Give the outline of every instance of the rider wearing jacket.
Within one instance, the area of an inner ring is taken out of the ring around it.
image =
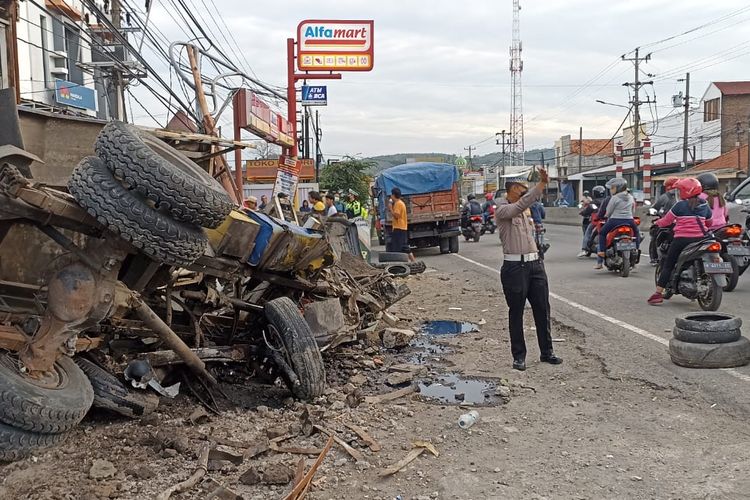
[[[463,209],[468,215],[479,215],[483,214],[483,209],[479,202],[476,200],[476,196],[473,194],[469,194],[467,198],[467,202]]]
[[[636,245],[639,246],[640,242],[640,235],[638,227],[635,223],[634,219],[635,207],[635,201],[633,197],[627,190],[627,181],[621,177],[617,177],[608,181],[604,186],[609,188],[612,194],[606,206],[604,216],[607,220],[601,229],[598,241],[599,245],[595,269],[601,269],[605,255],[607,235],[611,230],[619,226],[628,225],[632,228],[636,239]]]
[[[728,223],[728,211],[725,200],[719,193],[719,181],[716,175],[710,172],[706,172],[696,177],[702,187],[703,193],[698,197],[707,201],[712,213],[712,220],[711,227],[716,228],[722,227]]]
[[[604,203],[606,196],[606,187],[597,184],[592,190],[592,194],[593,198],[591,203],[584,207],[579,214],[585,219],[590,220],[584,232],[581,248],[582,249],[578,256],[580,258],[586,257],[588,245],[591,239],[593,231],[595,227],[590,221],[593,215]]]
[[[648,299],[648,304],[655,305],[663,303],[663,293],[665,288],[670,282],[674,268],[682,251],[691,243],[698,241],[704,238],[706,234],[706,228],[711,226],[712,212],[707,202],[698,198],[702,191],[701,183],[696,178],[685,178],[680,180],[675,184],[679,192],[680,199],[665,216],[655,221],[656,226],[667,227],[674,224],[674,238],[662,263],[660,274],[657,278],[656,290]]]

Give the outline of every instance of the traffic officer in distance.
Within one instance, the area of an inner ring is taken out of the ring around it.
[[[358,194],[355,190],[349,189],[347,197],[348,201],[346,205],[346,214],[349,219],[362,216],[362,207],[360,202],[357,198]]]
[[[504,260],[501,270],[501,280],[504,294],[509,310],[509,327],[514,369],[525,371],[526,347],[523,326],[523,317],[526,301],[530,303],[535,323],[538,342],[541,354],[539,361],[557,365],[562,363],[562,359],[554,354],[551,333],[551,325],[548,281],[543,262],[539,257],[534,237],[534,226],[531,220],[529,207],[541,196],[549,180],[546,170],[539,169],[539,182],[530,190],[524,182],[511,181],[506,183],[506,197],[499,200],[495,212],[498,229],[504,252]]]

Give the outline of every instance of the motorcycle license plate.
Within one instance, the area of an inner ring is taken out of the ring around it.
[[[636,243],[634,242],[620,242],[616,243],[616,250],[620,251],[627,250],[636,250]]]
[[[731,274],[732,270],[732,265],[728,262],[709,262],[704,264],[704,269],[706,273],[711,274]]]
[[[750,256],[750,247],[738,245],[727,246],[727,254],[734,256]]]

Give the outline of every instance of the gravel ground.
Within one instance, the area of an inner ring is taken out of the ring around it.
[[[747,416],[707,402],[700,391],[634,378],[612,376],[604,361],[591,350],[583,333],[558,324],[555,329],[556,351],[566,361],[560,366],[540,364],[530,328],[527,372],[511,371],[504,302],[494,277],[468,276],[458,268],[454,273],[429,271],[407,279],[413,293],[393,308],[405,328],[417,329],[423,321],[437,319],[472,321],[480,325],[478,332],[427,340],[418,336],[413,347],[387,350],[363,342],[326,355],[329,389],[326,395],[307,405],[290,399],[285,389],[248,382],[224,387],[235,402],[222,402],[223,413],[194,423],[187,418],[198,406],[185,395],[161,406],[153,416],[133,421],[94,411],[62,446],[26,460],[0,466],[0,498],[67,499],[123,498],[148,499],[194,473],[199,448],[206,443],[233,455],[235,462],[211,460],[207,477],[194,488],[173,498],[208,498],[221,486],[246,499],[283,498],[301,457],[307,470],[316,456],[264,451],[272,437],[290,435],[277,446],[321,449],[328,436],[310,432],[311,422],[333,431],[363,456],[358,462],[336,444],[318,469],[308,497],[313,499],[474,498],[746,498],[750,487]],[[397,390],[396,379],[432,382],[444,374],[459,374],[468,379],[482,380],[492,385],[490,403],[477,408],[481,419],[467,431],[457,426],[458,417],[472,407],[425,400],[418,393],[376,405],[361,401],[363,397]],[[379,473],[411,452],[415,441],[431,442],[439,456],[426,451],[396,474],[381,478]],[[371,450],[346,424],[362,426],[381,448]]]

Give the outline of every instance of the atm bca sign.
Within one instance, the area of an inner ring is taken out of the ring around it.
[[[303,86],[302,89],[302,100],[301,98],[302,105],[309,106],[327,106],[327,86]]]
[[[340,21],[324,20],[304,20],[298,26],[298,53],[297,64],[300,71],[371,71],[374,63],[374,40],[373,36],[374,20],[363,21],[345,20]]]

